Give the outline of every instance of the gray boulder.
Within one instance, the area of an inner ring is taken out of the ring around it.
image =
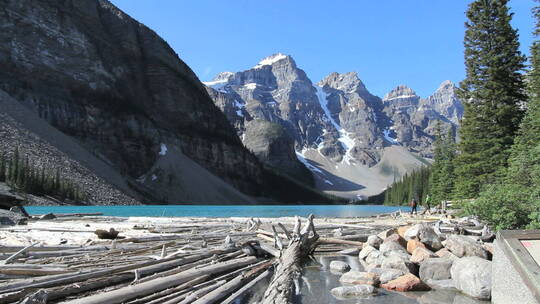
[[[455,284],[453,280],[452,279],[436,280],[430,279],[424,282],[433,289],[440,290],[455,290]]]
[[[426,260],[430,258],[437,257],[433,252],[426,248],[419,247],[414,250],[411,258],[410,259],[411,262],[416,263],[421,263]]]
[[[365,262],[369,265],[380,265],[382,257],[383,257],[380,251],[376,250],[371,252],[370,252],[366,258],[365,257]]]
[[[435,251],[441,249],[443,246],[439,237],[435,232],[433,228],[428,224],[419,224],[415,225],[407,230],[404,235],[406,240],[416,239],[420,241],[424,244],[430,249]]]
[[[404,275],[406,273],[401,270],[395,269],[383,269],[379,277],[379,279],[381,283],[382,284],[386,283]]]
[[[455,261],[452,266],[450,272],[453,280],[457,289],[466,294],[477,299],[488,300],[491,298],[492,277],[492,262],[478,257],[475,256],[471,257],[465,257]]]
[[[450,270],[453,264],[453,261],[449,259],[439,258],[430,258],[420,263],[419,272],[419,276],[422,281],[433,280],[441,280],[450,279],[451,275]]]
[[[331,294],[336,297],[341,298],[351,297],[356,296],[367,295],[375,293],[376,291],[374,287],[370,285],[356,285],[352,286],[342,286],[334,288],[331,290]]]
[[[367,272],[353,271],[349,271],[342,275],[339,280],[341,283],[362,285],[366,284],[367,285],[379,286],[379,275],[375,273]]]
[[[371,246],[377,249],[379,249],[380,245],[383,243],[383,239],[376,235],[373,235],[369,236],[366,243]]]
[[[371,246],[367,245],[365,245],[359,253],[359,258],[360,260],[364,260],[370,253],[374,251],[378,251],[377,249]]]
[[[486,260],[488,257],[487,251],[482,247],[482,244],[477,242],[473,239],[469,237],[460,235],[450,235],[445,242],[445,247],[449,250],[455,255],[459,257],[464,257],[477,256]]]
[[[378,236],[383,240],[392,235],[396,233],[397,233],[397,228],[393,228],[386,230],[382,232],[377,235]]]
[[[386,254],[387,252],[394,251],[402,251],[406,253],[407,255],[406,249],[400,243],[393,241],[391,242],[385,242],[382,244],[381,244],[379,249],[382,254]]]
[[[419,230],[420,230],[422,225],[421,224],[417,224],[407,229],[407,230],[404,234],[404,238],[407,240],[415,239],[419,239]]]
[[[332,261],[330,264],[330,269],[336,271],[341,272],[345,272],[349,270],[350,268],[349,264],[345,263],[347,262],[339,261]]]
[[[445,258],[453,260],[459,259],[459,257],[458,257],[449,250],[446,248],[444,248],[434,253],[439,257],[441,258]]]
[[[413,263],[409,261],[409,260],[397,255],[390,255],[392,256],[384,257],[382,260],[381,267],[387,269],[395,269],[403,271],[405,273],[411,273],[415,275],[419,274],[418,273],[418,266]]]

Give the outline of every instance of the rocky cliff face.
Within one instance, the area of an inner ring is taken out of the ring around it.
[[[213,81],[206,83],[210,94],[217,106],[221,108],[231,123],[236,127],[238,134],[246,146],[256,153],[263,162],[288,172],[297,177],[303,176],[302,181],[310,180],[306,175],[302,166],[291,153],[304,147],[316,146],[323,141],[337,142],[337,133],[320,106],[317,91],[303,70],[299,69],[292,57],[281,54],[275,54],[264,59],[251,69],[241,72],[233,73],[227,72],[219,74]],[[268,142],[268,134],[261,125],[261,121],[271,122],[264,127],[276,129],[278,124],[284,133],[279,136],[280,140],[292,143],[292,152],[287,146],[280,149],[273,149],[280,144],[261,144],[261,140]],[[339,155],[339,152],[329,151],[322,151],[328,155]],[[252,124],[252,130],[247,130],[248,122],[260,121]],[[280,159],[280,161],[272,161],[272,159]],[[258,136],[254,131],[260,132]],[[263,146],[267,151],[262,151]]]
[[[86,150],[75,140],[59,131],[40,118],[34,113],[12,98],[6,93],[0,90],[0,153],[5,157],[10,155],[16,149],[33,163],[37,172],[43,170],[52,171],[61,165],[60,173],[62,177],[68,179],[78,185],[84,193],[87,199],[84,203],[95,204],[137,204],[143,198],[129,186],[129,182],[115,169]],[[41,204],[31,196],[21,200],[22,204]]]
[[[215,103],[226,115],[248,148],[264,131],[260,125],[256,132],[246,132],[246,125],[253,120],[263,120],[281,125],[289,137],[293,139],[298,158],[313,172],[319,188],[334,194],[350,196],[378,193],[396,174],[400,175],[423,164],[422,157],[431,157],[435,128],[438,121],[443,124],[443,128],[456,127],[463,111],[460,101],[456,98],[454,85],[448,81],[443,82],[433,96],[423,99],[407,86],[399,85],[382,99],[371,94],[356,73],[332,73],[314,85],[290,56],[278,53],[263,59],[260,63],[248,70],[234,73],[230,72],[221,73],[213,81],[205,83]],[[256,147],[258,157],[268,164],[268,155],[279,159],[284,151],[272,150],[268,145]],[[366,187],[366,178],[378,179],[380,174],[384,175],[375,186]],[[409,157],[403,157],[404,153],[414,153]],[[399,163],[401,159],[407,159],[406,163]],[[389,152],[391,156],[384,157]]]
[[[461,102],[458,98],[456,94],[457,87],[450,81],[444,81],[439,87],[434,94],[423,100],[422,101],[425,106],[432,109],[443,117],[447,119],[455,125],[459,125],[459,122],[463,115],[463,106]]]
[[[297,144],[297,148],[314,143],[323,133],[323,129],[333,128],[326,119],[325,114],[318,105],[317,92],[303,70],[299,69],[292,57],[281,54],[275,54],[264,59],[251,69],[241,72],[233,73],[227,72],[219,74],[213,81],[205,84],[219,92],[212,94],[216,103],[225,113],[231,122],[235,122],[258,119],[278,123],[284,127]],[[225,93],[225,97],[218,93]]]
[[[380,134],[380,123],[386,119],[381,112],[382,108],[381,100],[369,92],[361,81],[356,73],[346,73],[344,74],[332,73],[322,80],[317,84],[320,95],[321,105],[327,113],[328,119],[332,121],[335,127],[341,135],[338,139],[343,147],[345,152],[341,160],[369,166],[375,165],[379,161],[380,157],[377,150],[382,148],[384,143],[378,134]],[[321,150],[327,149],[331,149],[331,142],[325,142]]]
[[[246,199],[236,189],[251,195],[268,195],[264,178],[264,169],[254,155],[245,149],[228,120],[214,103],[194,73],[156,33],[125,14],[106,0],[72,0],[60,1],[0,0],[1,7],[0,14],[0,88],[51,125],[80,143],[85,149],[132,181],[140,199],[179,203],[184,202],[242,201]],[[294,119],[286,107],[280,108],[273,106],[267,90],[288,83],[313,95],[314,90],[305,74],[299,73],[293,76],[288,71],[295,64],[284,59],[282,72],[265,79],[267,66],[255,69],[248,75],[221,75],[234,82],[243,98],[257,101],[261,104],[251,106],[253,113],[270,121],[276,120],[291,121],[287,126],[297,141],[312,137],[314,124],[303,125],[299,118]],[[214,176],[224,183],[216,182],[212,191],[200,187],[190,191],[191,184],[185,179],[187,173],[201,176]],[[301,106],[305,99],[287,95],[291,109]],[[266,84],[264,88],[250,88],[254,82]],[[232,122],[238,129],[242,129],[243,122]],[[307,111],[306,117],[318,115]]]

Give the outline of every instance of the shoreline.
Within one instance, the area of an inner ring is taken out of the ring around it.
[[[243,231],[251,218],[238,216],[232,217],[148,217],[133,216],[129,217],[113,216],[90,216],[74,217],[66,216],[48,220],[34,219],[30,220],[27,225],[7,226],[0,227],[0,246],[25,246],[35,243],[39,243],[43,246],[54,246],[59,245],[82,246],[89,243],[98,244],[110,244],[112,240],[101,240],[94,233],[96,229],[108,230],[112,227],[125,237],[166,236],[187,233],[204,233],[203,227],[211,228],[221,226],[227,226],[232,231]],[[393,218],[391,214],[382,214],[364,217],[317,217],[314,221],[315,226],[319,229],[327,230],[331,235],[335,229],[341,229],[364,232],[366,236],[370,234],[377,233],[387,229],[424,222],[430,222],[438,220],[438,216],[421,216],[411,217],[407,214],[402,217]],[[290,226],[294,225],[295,217],[285,216],[287,217],[268,217],[254,218],[263,226],[269,227],[278,223]],[[181,230],[173,232],[174,227]]]

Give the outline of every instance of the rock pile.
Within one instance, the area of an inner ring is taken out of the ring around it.
[[[379,234],[369,236],[358,256],[366,272],[361,272],[352,270],[343,274],[339,282],[345,284],[351,284],[355,286],[344,286],[333,289],[331,294],[339,296],[377,293],[377,287],[400,292],[438,290],[458,290],[470,297],[482,300],[489,300],[491,296],[491,262],[490,243],[484,243],[481,236],[457,235],[441,233],[436,226],[426,223],[409,226],[403,226],[396,229],[390,229]],[[365,287],[371,285],[374,289]]]

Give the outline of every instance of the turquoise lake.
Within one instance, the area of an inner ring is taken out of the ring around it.
[[[393,212],[399,210],[408,211],[410,208],[402,206],[398,207],[393,206],[371,205],[141,205],[136,206],[28,206],[24,208],[31,214],[60,213],[94,213],[99,212],[106,216],[141,217],[139,216],[156,217],[284,217],[297,215],[305,217],[312,213],[317,217],[362,217],[385,213]]]

